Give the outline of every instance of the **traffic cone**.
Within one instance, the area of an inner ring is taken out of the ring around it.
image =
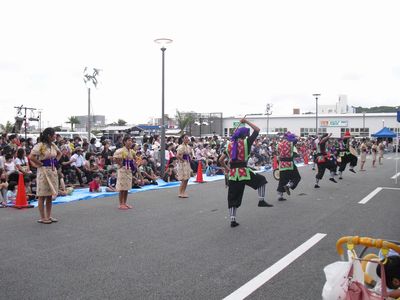
[[[14,206],[12,207],[20,209],[23,208],[31,208],[34,206],[29,204],[28,205],[25,187],[23,174],[21,172],[19,175],[17,191],[16,201]]]
[[[205,181],[203,180],[202,165],[201,161],[199,161],[198,166],[197,174],[195,182],[200,183],[204,183]]]
[[[278,156],[274,155],[273,160],[273,165],[272,166],[273,170],[278,169],[278,166],[277,157]]]
[[[307,165],[308,165],[309,161],[307,152],[306,154],[305,152],[304,159],[304,164]]]

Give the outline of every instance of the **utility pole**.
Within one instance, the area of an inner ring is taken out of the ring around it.
[[[24,138],[27,139],[27,111],[30,110],[32,112],[38,109],[35,108],[25,107],[22,105],[19,107],[15,107],[13,108],[17,109],[17,116],[21,114],[21,110],[24,110],[24,118],[23,116],[24,124]],[[38,121],[37,120],[39,119],[34,118],[30,118],[30,120]]]
[[[321,94],[316,93],[312,95],[315,97],[316,103],[316,136],[318,136],[318,97],[322,96],[321,95]]]

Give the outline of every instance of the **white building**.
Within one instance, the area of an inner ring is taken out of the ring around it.
[[[266,115],[247,115],[246,118],[255,124],[261,129],[261,133],[282,132],[289,131],[299,136],[306,137],[309,135],[315,135],[316,127],[318,127],[318,133],[332,133],[332,137],[341,137],[348,129],[353,137],[362,136],[369,137],[374,133],[386,126],[394,132],[398,132],[399,123],[397,122],[396,113],[373,113],[357,114],[349,113],[347,114],[325,114],[319,115],[317,120],[315,114],[299,115],[281,115],[283,116],[273,115],[268,116]],[[223,121],[223,136],[227,136],[231,135],[234,129],[238,126],[240,117],[225,117]]]
[[[344,114],[351,113],[353,112],[349,110],[349,108],[346,95],[339,95],[339,99],[337,103],[333,105],[319,105],[318,108],[318,114]]]

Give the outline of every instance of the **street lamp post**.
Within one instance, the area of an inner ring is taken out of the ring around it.
[[[316,131],[316,136],[318,136],[318,97],[322,95],[320,94],[316,94],[318,93],[312,95],[315,97],[316,101],[316,127],[315,125]]]
[[[172,43],[173,39],[162,38],[158,38],[160,39],[155,39],[154,42],[160,45],[161,45],[162,57],[162,96],[161,127],[161,152],[160,156],[161,164],[161,175],[163,176],[165,172],[165,118],[165,114],[164,110],[165,100],[164,96],[165,84],[165,55],[166,45]]]
[[[364,110],[363,113],[363,132],[362,136],[365,136],[365,116],[366,112]]]
[[[202,121],[202,117],[200,117],[199,122],[199,130],[200,140],[201,138],[202,132],[201,132],[203,120]]]
[[[269,134],[269,117],[272,113],[271,108],[272,108],[272,104],[268,103],[266,106],[267,123],[267,137]]]

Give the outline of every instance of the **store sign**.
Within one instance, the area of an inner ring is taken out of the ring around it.
[[[332,120],[321,120],[320,123],[320,127],[348,127],[348,121]]]

